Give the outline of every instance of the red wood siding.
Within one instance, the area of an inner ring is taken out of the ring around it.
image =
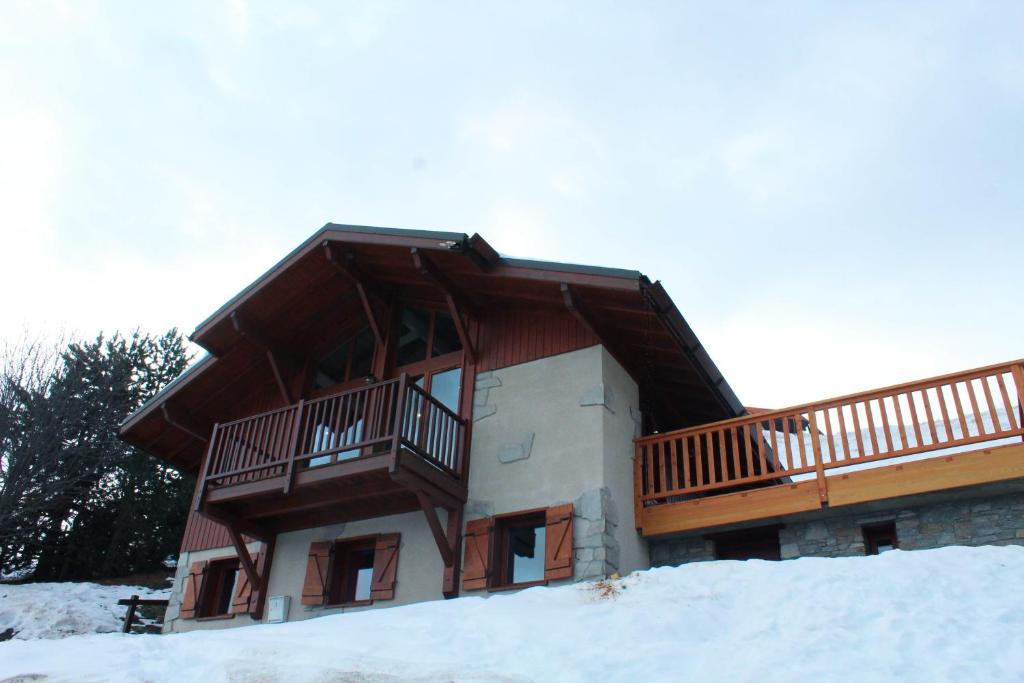
[[[599,343],[598,339],[568,312],[562,313],[538,312],[518,310],[509,310],[492,313],[480,323],[478,333],[478,371],[488,371],[588,347]]]
[[[231,542],[226,529],[221,525],[206,518],[191,510],[186,525],[181,548],[181,552],[185,552],[230,546]]]

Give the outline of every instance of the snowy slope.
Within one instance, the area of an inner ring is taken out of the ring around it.
[[[47,681],[418,681],[784,681],[805,680],[1020,681],[1024,676],[1024,547],[952,548],[846,559],[801,559],[778,563],[758,561],[705,563],[641,572],[611,584],[589,584],[409,606],[326,617],[301,622],[166,636],[91,635],[55,641],[13,641],[0,644],[0,677],[45,673]]]
[[[0,585],[0,633],[13,627],[16,639],[53,639],[82,634],[115,632],[120,629],[127,608],[116,605],[118,600],[136,594],[144,598],[169,598],[169,590],[155,591],[147,588],[130,586],[110,586],[91,583],[36,583],[20,585]]]

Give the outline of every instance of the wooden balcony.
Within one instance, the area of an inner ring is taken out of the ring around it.
[[[635,515],[637,527],[647,536],[704,529],[816,510],[1024,477],[1024,416],[1020,407],[1024,389],[1024,361],[1015,361],[880,389],[635,439]]]
[[[406,512],[436,505],[455,511],[467,499],[464,473],[467,432],[466,421],[403,376],[394,379],[215,426],[211,437],[196,508],[211,518],[258,538],[293,529]]]

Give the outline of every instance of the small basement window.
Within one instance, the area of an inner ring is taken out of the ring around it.
[[[545,577],[545,555],[546,523],[545,512],[496,518],[495,525],[497,561],[494,582],[495,587],[507,587],[542,582]]]
[[[198,617],[211,617],[224,616],[230,614],[235,585],[239,572],[239,560],[234,558],[219,560],[214,560],[209,563]]]
[[[335,543],[332,565],[330,569],[328,603],[334,605],[370,602],[374,562],[376,537],[359,540]]]
[[[885,523],[877,524],[862,527],[866,555],[875,555],[898,548],[896,530],[894,521]]]
[[[771,526],[719,534],[712,537],[715,548],[715,558],[721,560],[739,560],[758,559],[779,561],[781,557],[778,526]]]

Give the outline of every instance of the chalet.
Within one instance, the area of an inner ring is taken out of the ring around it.
[[[664,288],[636,271],[507,258],[477,235],[328,224],[199,325],[190,338],[209,352],[121,425],[124,440],[196,477],[194,504],[185,530],[165,629],[175,631],[307,618],[322,614],[608,577],[656,565],[719,558],[838,556],[945,544],[1024,543],[1024,433],[1019,398],[1024,391],[1021,360],[779,410],[745,410]]]

